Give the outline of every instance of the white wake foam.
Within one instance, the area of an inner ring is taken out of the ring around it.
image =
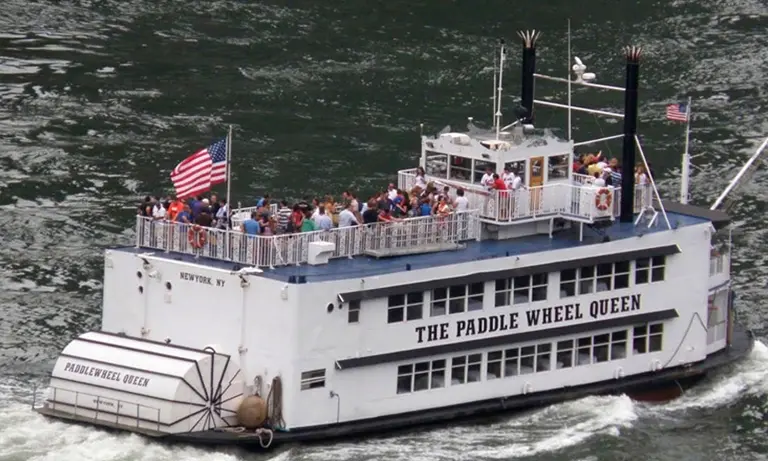
[[[712,381],[695,387],[679,398],[659,407],[660,410],[671,412],[701,408],[713,408],[727,405],[747,395],[763,395],[768,394],[768,347],[760,341],[756,341],[753,350],[747,358],[733,367],[732,371],[711,377]]]

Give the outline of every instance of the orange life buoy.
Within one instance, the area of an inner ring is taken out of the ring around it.
[[[595,204],[597,209],[601,211],[605,211],[611,206],[612,202],[612,195],[610,191],[606,188],[602,188],[597,192],[595,200]]]
[[[199,225],[193,225],[188,232],[188,241],[194,248],[199,249],[205,245],[206,241],[206,233],[204,229]]]

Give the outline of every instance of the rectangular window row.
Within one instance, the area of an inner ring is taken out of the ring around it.
[[[628,341],[632,343],[632,354],[635,355],[662,350],[663,323],[636,326],[630,330],[624,329],[611,332],[548,343],[490,351],[486,354],[485,373],[485,380],[497,379],[553,370],[623,359],[628,356]],[[447,382],[451,385],[457,385],[481,381],[483,377],[483,353],[466,355],[398,366],[397,383],[397,394],[445,387]]]
[[[483,310],[484,282],[465,285],[458,285],[431,290],[430,316],[436,316]],[[387,322],[391,324],[407,321],[418,320],[424,318],[424,292],[412,292],[404,294],[393,295],[388,297],[388,305]]]
[[[564,270],[560,272],[560,298],[629,288],[633,264],[630,260]],[[538,273],[530,275],[495,280],[495,306],[499,307],[543,301],[547,300],[549,273]],[[457,285],[431,290],[430,317],[483,310],[484,283],[480,282],[466,285]],[[424,319],[424,292],[412,292],[388,297],[387,323],[395,323]],[[634,285],[665,280],[665,256],[658,256],[650,258],[640,258],[634,261]],[[349,304],[348,323],[359,323],[360,302]]]
[[[506,306],[517,304],[525,304],[538,301],[544,301],[547,299],[548,279],[548,273],[537,273],[539,274],[527,275],[504,279],[497,279],[495,282],[495,307]]]
[[[576,269],[568,269],[560,272],[560,297],[562,298],[626,288],[630,287],[631,261],[620,261],[620,262],[600,264],[591,266],[586,266]],[[665,256],[657,256],[652,258],[640,258],[634,261],[634,281],[635,285],[664,280],[665,268]]]

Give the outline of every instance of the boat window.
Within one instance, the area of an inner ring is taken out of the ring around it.
[[[426,158],[425,173],[428,175],[440,178],[447,178],[448,164],[448,156],[444,154],[440,154],[430,151],[426,151]]]
[[[551,343],[545,343],[536,345],[536,356],[535,371],[538,372],[547,371],[551,369],[551,362],[550,358],[551,352]]]
[[[348,310],[348,323],[359,323],[360,307],[360,300],[349,301]]]
[[[522,184],[525,184],[526,172],[526,168],[525,161],[514,161],[505,163],[505,168],[509,169],[513,173],[521,178]]]
[[[439,288],[432,291],[432,300],[430,312],[430,316],[437,316],[446,314],[446,307],[449,314],[454,314],[472,311],[482,310],[483,306],[484,286],[483,282],[466,285],[457,285],[446,288]]]
[[[657,256],[652,258],[640,258],[635,261],[635,284],[642,284],[652,282],[663,281],[665,278],[665,256]]]
[[[472,182],[476,184],[481,184],[482,177],[486,173],[486,169],[490,168],[492,172],[496,173],[496,164],[491,162],[480,160],[475,160],[474,165],[474,176]]]
[[[482,377],[481,370],[482,358],[482,354],[479,353],[466,356],[453,357],[451,360],[451,384],[454,385],[480,381]]]
[[[593,357],[595,363],[608,361],[609,353],[610,338],[610,334],[607,333],[594,336]]]
[[[569,161],[569,154],[561,155],[553,156],[549,157],[548,162],[548,180],[566,179],[568,177]]]
[[[305,390],[325,387],[325,369],[314,370],[301,373],[301,390]]]
[[[578,273],[579,278],[578,280],[579,294],[586,294],[593,293],[595,290],[594,286],[595,278],[595,266],[586,266],[579,268]]]
[[[488,352],[486,372],[486,379],[497,379],[502,377],[503,351],[492,351]]]
[[[505,279],[497,279],[495,282],[496,293],[495,294],[495,306],[498,307],[508,306],[514,304],[526,304],[531,302],[544,301],[547,299],[548,273],[537,273],[539,274],[528,275]]]
[[[576,277],[577,269],[568,269],[560,272],[560,297],[563,298],[568,297],[575,296],[576,292]]]
[[[456,156],[451,156],[450,161],[449,178],[466,182],[470,182],[472,177],[472,160],[468,158]]]
[[[573,366],[574,339],[560,341],[557,343],[556,366],[557,369],[564,368],[568,368]]]
[[[611,333],[611,343],[610,360],[617,360],[626,358],[627,330],[622,330]]]
[[[651,352],[656,352],[662,350],[663,342],[663,323],[654,323],[651,324],[635,326],[633,329],[633,354],[641,354]]]
[[[445,387],[445,380],[446,362],[444,358],[439,360],[425,361],[399,366],[397,370],[397,393],[400,394]]]
[[[423,292],[412,292],[405,294],[393,295],[388,297],[388,306],[387,323],[396,323],[406,321],[423,319]]]

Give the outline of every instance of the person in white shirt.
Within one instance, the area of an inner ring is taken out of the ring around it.
[[[398,194],[397,190],[394,184],[390,183],[388,187],[387,196],[390,201],[394,201]]]
[[[420,188],[421,192],[427,188],[427,183],[425,177],[425,172],[423,168],[422,167],[418,167],[416,173],[415,181],[414,182],[414,186]]]
[[[605,180],[601,177],[600,173],[595,172],[594,176],[595,180],[594,178],[593,185],[596,187],[605,187],[606,185]]]
[[[494,182],[493,174],[493,170],[489,167],[490,168],[486,168],[486,173],[482,176],[481,180],[481,184],[489,191],[493,189],[493,180]]]
[[[161,202],[158,200],[155,204],[153,208],[152,213],[153,219],[158,220],[164,219],[166,215],[166,210],[163,206]]]
[[[510,189],[516,190],[520,189],[522,186],[522,177],[518,175],[515,175],[512,184],[512,188]]]
[[[502,175],[502,179],[508,189],[512,189],[513,183],[514,183],[515,175],[508,167],[505,167]]]
[[[464,195],[464,189],[457,189],[457,196],[454,202],[454,209],[457,211],[464,211],[469,209],[469,201]]]
[[[353,206],[350,202],[345,209],[340,212],[339,217],[339,227],[346,227],[355,226],[359,224],[359,223],[355,214],[357,211],[357,206]]]

